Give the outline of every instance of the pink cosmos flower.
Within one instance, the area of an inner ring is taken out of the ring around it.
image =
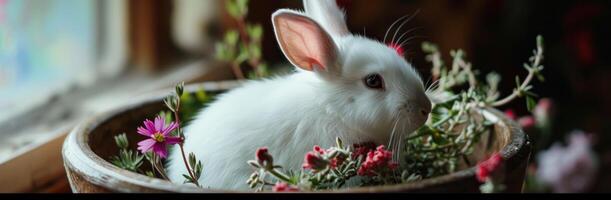
[[[550,149],[540,153],[537,157],[539,165],[536,176],[543,182],[550,186],[554,192],[563,193],[583,192],[588,190],[595,180],[596,180],[599,166],[597,157],[592,148],[592,138],[588,135],[581,131],[573,131],[569,137],[568,146],[564,146],[556,142]]]
[[[477,180],[483,183],[484,182],[489,178],[490,178],[493,173],[501,166],[503,159],[499,153],[494,153],[491,157],[484,161],[478,164],[476,170],[476,176]]]
[[[142,141],[138,143],[138,149],[143,153],[151,151],[151,150],[156,154],[162,158],[167,158],[167,145],[171,145],[176,144],[181,142],[180,137],[172,136],[169,134],[178,127],[178,123],[172,122],[167,126],[165,124],[165,120],[161,116],[157,116],[154,120],[154,122],[148,119],[144,121],[144,126],[139,127],[136,131],[140,134],[149,137],[149,138]]]

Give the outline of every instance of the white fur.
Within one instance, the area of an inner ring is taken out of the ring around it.
[[[301,70],[287,76],[273,78],[268,80],[250,81],[242,86],[221,95],[205,109],[199,113],[191,124],[185,127],[185,151],[194,153],[203,164],[203,171],[199,181],[204,187],[248,190],[246,180],[253,171],[246,161],[254,159],[256,148],[267,146],[274,157],[274,162],[287,168],[297,170],[301,168],[304,154],[314,146],[329,147],[333,145],[336,137],[340,137],[348,144],[371,141],[381,144],[388,143],[395,119],[399,120],[401,133],[411,132],[423,124],[426,118],[420,111],[430,109],[430,103],[424,92],[422,81],[415,70],[400,56],[392,49],[381,43],[365,38],[348,34],[340,37],[334,37],[338,53],[336,62],[339,70],[332,74],[314,70],[314,72]],[[186,172],[179,150],[175,149],[171,153],[167,168],[169,177],[174,182],[183,183]],[[367,88],[362,80],[370,73],[378,73],[384,78],[386,90],[382,91]],[[281,10],[273,15],[290,12],[299,13],[294,11]],[[333,3],[334,8],[325,11],[341,12]],[[314,18],[319,24],[327,24],[320,18]],[[343,16],[343,12],[324,16]],[[310,10],[321,6],[310,6]],[[311,5],[315,1],[305,1]]]
[[[343,11],[335,4],[335,1],[325,0],[303,0],[305,11],[309,17],[316,21],[335,39],[345,36],[350,35],[349,31],[345,22],[345,15]]]

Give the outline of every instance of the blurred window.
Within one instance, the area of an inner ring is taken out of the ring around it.
[[[38,105],[43,104],[55,95],[66,92],[75,87],[86,87],[91,85],[104,75],[116,75],[121,66],[121,60],[126,52],[124,46],[125,40],[117,39],[124,37],[116,28],[121,29],[122,1],[118,0],[105,1],[91,0],[0,0],[0,111],[0,125],[7,120]]]

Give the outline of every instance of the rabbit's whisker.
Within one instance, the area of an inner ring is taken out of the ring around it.
[[[397,43],[403,43],[401,42],[402,40],[407,34],[419,29],[423,28],[421,27],[415,27],[406,31],[401,35],[399,37],[397,40]]]
[[[383,41],[383,43],[386,43],[386,40],[389,33],[396,24],[397,23],[407,17],[409,17],[409,15],[405,15],[401,17],[396,20],[390,25],[385,34]]]
[[[393,156],[392,160],[397,163],[399,159],[398,152],[400,149],[400,141],[402,137],[400,136],[402,135],[401,133],[397,133],[397,127],[398,123],[400,120],[401,110],[399,110],[399,111],[395,116],[395,118],[392,131],[391,132],[391,137],[389,142],[388,149],[392,151],[393,152]]]
[[[392,38],[391,43],[396,43],[395,39],[397,35],[401,29],[405,24],[413,19],[420,11],[421,10],[418,10],[407,19],[403,21],[395,31],[395,33],[394,33]],[[401,46],[400,44],[399,46]]]

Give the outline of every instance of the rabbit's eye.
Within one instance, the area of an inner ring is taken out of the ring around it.
[[[367,75],[363,80],[365,85],[370,88],[373,89],[384,89],[384,82],[382,76],[378,74],[369,74],[371,75]]]

